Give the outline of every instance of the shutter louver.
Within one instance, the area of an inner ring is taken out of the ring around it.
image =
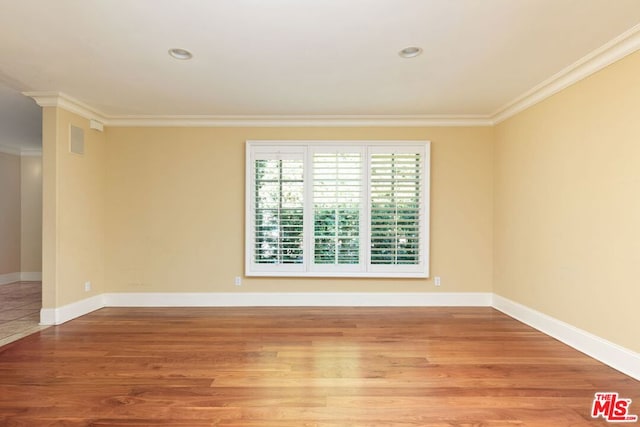
[[[256,264],[297,264],[303,262],[304,186],[303,159],[264,159],[255,161],[255,237],[254,258]]]
[[[361,153],[321,152],[316,152],[313,156],[313,188],[314,232],[313,243],[315,264],[360,264],[360,227],[362,179]]]
[[[371,264],[407,264],[414,265],[420,263],[420,235],[422,167],[421,155],[417,153],[398,153],[380,154],[376,153],[371,155],[371,177],[370,181],[371,209],[370,223],[371,245],[370,254]]]

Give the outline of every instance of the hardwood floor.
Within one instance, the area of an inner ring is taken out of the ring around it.
[[[35,334],[0,348],[0,426],[217,426],[221,427],[366,426],[562,426],[607,425],[606,421],[589,417],[595,392],[613,391],[633,400],[630,413],[640,414],[640,383],[490,308],[107,308]]]
[[[0,345],[3,345],[45,328],[39,325],[39,314],[42,306],[41,301],[41,282],[17,282],[0,286]]]

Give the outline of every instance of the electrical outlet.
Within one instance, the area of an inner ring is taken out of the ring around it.
[[[85,292],[90,292],[91,290],[91,283],[90,281],[86,281],[84,285],[84,288]]]
[[[435,276],[434,279],[434,285],[437,286],[441,286],[441,280],[440,276]]]
[[[236,276],[234,282],[235,286],[242,286],[242,278],[240,276]]]

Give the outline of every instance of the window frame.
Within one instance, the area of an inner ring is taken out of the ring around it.
[[[247,140],[245,146],[245,275],[251,277],[311,277],[396,278],[429,278],[430,240],[430,141],[402,140],[342,140],[338,141],[308,140]],[[420,193],[421,199],[419,215],[420,255],[418,264],[371,264],[371,233],[370,229],[371,213],[371,161],[373,152],[385,152],[385,147],[389,152],[415,152],[418,148],[422,156],[422,175],[420,179],[421,189]],[[255,226],[254,220],[255,204],[255,161],[258,155],[267,153],[289,153],[302,154],[304,171],[303,236],[303,263],[293,264],[266,264],[254,262]],[[314,152],[350,152],[349,149],[361,152],[361,174],[363,180],[361,184],[362,205],[360,211],[360,264],[314,264],[314,243],[313,156]]]

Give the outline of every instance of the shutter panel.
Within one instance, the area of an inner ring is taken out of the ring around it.
[[[421,212],[423,188],[423,156],[421,152],[405,153],[387,152],[389,153],[372,153],[370,160],[370,237],[370,263],[374,265],[378,264],[397,265],[401,264],[410,265],[416,265],[421,263]]]
[[[360,152],[324,151],[314,151],[313,156],[313,261],[314,265],[359,265],[361,261],[361,226],[363,181],[362,155]]]
[[[251,209],[252,251],[250,259],[256,271],[271,271],[284,268],[298,270],[304,262],[304,153],[284,149],[274,152],[255,152],[252,157],[253,177]]]
[[[303,177],[303,160],[256,160],[255,211],[255,262],[259,264],[265,263],[282,264],[301,263],[303,259],[303,202],[304,198]]]

